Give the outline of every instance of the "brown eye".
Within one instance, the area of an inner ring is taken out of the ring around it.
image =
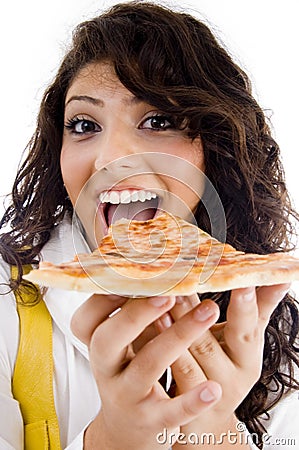
[[[77,119],[73,119],[66,124],[66,128],[70,130],[71,130],[72,133],[77,134],[84,135],[82,134],[87,134],[100,131],[100,127],[94,122],[90,120],[85,119],[81,119],[75,118]]]
[[[164,115],[159,115],[157,114],[147,118],[142,124],[142,128],[157,130],[162,130],[160,131],[166,130],[170,128],[174,128],[174,124],[172,119],[171,118]]]
[[[151,124],[152,128],[167,128],[165,127],[169,126],[169,122],[167,121],[165,117],[161,116],[162,117],[156,116],[151,119]]]
[[[85,120],[83,121],[78,122],[74,128],[74,132],[75,131],[79,133],[83,133],[95,131],[95,125],[94,123],[90,121]]]

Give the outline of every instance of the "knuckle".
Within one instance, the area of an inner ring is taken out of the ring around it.
[[[194,402],[183,401],[182,404],[182,411],[183,415],[187,418],[192,417],[198,413],[198,408],[195,407]]]
[[[105,351],[106,347],[107,346],[103,345],[105,341],[105,334],[102,329],[100,326],[96,328],[93,333],[90,340],[90,347],[96,348],[98,354],[102,353]]]
[[[194,367],[192,363],[183,361],[180,361],[176,369],[178,374],[183,376],[184,379],[192,380],[195,379],[197,380],[197,373],[194,369]]]
[[[92,335],[92,334],[94,330],[90,327],[87,326],[84,321],[80,320],[80,319],[77,314],[74,314],[74,315],[71,320],[71,325],[70,323],[72,333],[81,341],[85,344],[89,345]]]
[[[190,347],[191,352],[196,359],[205,356],[211,357],[215,355],[215,351],[216,351],[214,343],[208,338],[206,338],[201,341],[192,344],[191,349]]]
[[[260,330],[256,327],[249,332],[245,333],[243,333],[240,337],[240,341],[243,343],[255,343],[260,341],[261,335]]]
[[[70,325],[72,333],[77,337],[80,339],[80,338],[82,334],[82,321],[79,319],[78,314],[79,313],[75,313],[72,317]]]

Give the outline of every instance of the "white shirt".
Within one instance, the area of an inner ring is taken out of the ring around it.
[[[70,322],[75,310],[91,295],[89,294],[53,289],[47,289],[44,299],[53,320],[54,393],[56,409],[60,425],[60,431],[62,447],[66,450],[83,450],[83,435],[86,428],[100,410],[100,400],[96,384],[92,375],[89,364],[87,347],[74,336],[70,329]],[[0,450],[23,450],[23,423],[18,403],[13,397],[11,391],[11,384],[18,347],[19,335],[19,322],[13,293],[7,293],[7,288],[2,284],[7,282],[10,277],[10,267],[3,261],[0,265],[0,293],[7,295],[0,295]],[[294,449],[299,447],[299,406],[298,393],[292,393],[279,402],[271,413],[271,419],[266,425],[269,434],[265,437],[265,449]],[[65,221],[54,230],[51,240],[44,246],[41,259],[55,263],[72,260],[75,253],[89,252],[88,246],[77,229]]]

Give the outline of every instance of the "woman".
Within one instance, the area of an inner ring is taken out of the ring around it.
[[[90,251],[106,231],[114,214],[97,215],[106,191],[162,194],[165,209],[176,212],[176,198],[194,213],[198,226],[211,232],[209,215],[201,198],[201,185],[195,191],[186,185],[179,160],[205,174],[217,191],[225,211],[227,242],[246,252],[267,253],[290,250],[291,222],[297,216],[291,207],[286,189],[277,145],[271,136],[263,112],[252,96],[248,77],[232,60],[205,25],[193,17],[146,2],[131,2],[115,6],[104,14],[77,27],[72,46],[62,63],[55,79],[44,95],[39,114],[37,129],[30,143],[28,156],[19,170],[13,187],[11,204],[5,213],[1,225],[11,224],[11,230],[1,235],[3,287],[9,283],[11,265],[19,269],[10,286],[17,295],[24,265],[43,259],[58,262],[71,259],[76,251]],[[133,300],[110,296],[88,296],[49,290],[43,296],[53,322],[54,396],[59,425],[61,446],[65,448],[146,449],[180,447],[180,437],[210,433],[214,440],[207,447],[250,448],[238,421],[244,422],[261,449],[262,435],[266,430],[280,440],[288,432],[292,438],[295,432],[282,418],[281,409],[287,404],[294,415],[294,391],[298,386],[294,373],[299,361],[296,345],[298,311],[295,302],[287,292],[289,285],[202,295],[200,305],[196,296],[182,299],[163,297]],[[18,349],[19,323],[13,294],[5,289],[0,302],[1,316],[7,325],[1,327],[1,414],[8,411],[0,426],[2,442],[9,448],[22,448],[23,420],[10,388]],[[172,368],[172,389],[167,393],[158,380],[170,364]],[[161,171],[155,165],[162,154],[167,156],[176,176]],[[72,228],[71,219],[75,208],[82,226]],[[238,442],[231,442],[228,436],[235,431]],[[149,208],[133,213],[150,216]],[[38,302],[37,291],[27,286]],[[118,214],[130,214],[122,206]],[[194,448],[193,442],[186,442],[186,447]],[[109,317],[120,306],[120,312]]]

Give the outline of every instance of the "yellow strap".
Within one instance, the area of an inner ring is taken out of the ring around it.
[[[53,390],[53,366],[52,339],[52,324],[51,317],[39,291],[39,302],[33,304],[31,296],[21,285],[20,293],[16,293],[17,309],[20,321],[20,338],[18,351],[12,383],[13,396],[19,401],[25,427],[25,450],[61,450],[58,421],[55,408]],[[17,269],[14,265],[11,269],[12,278],[17,279]],[[23,266],[24,273],[29,273],[31,266]]]

